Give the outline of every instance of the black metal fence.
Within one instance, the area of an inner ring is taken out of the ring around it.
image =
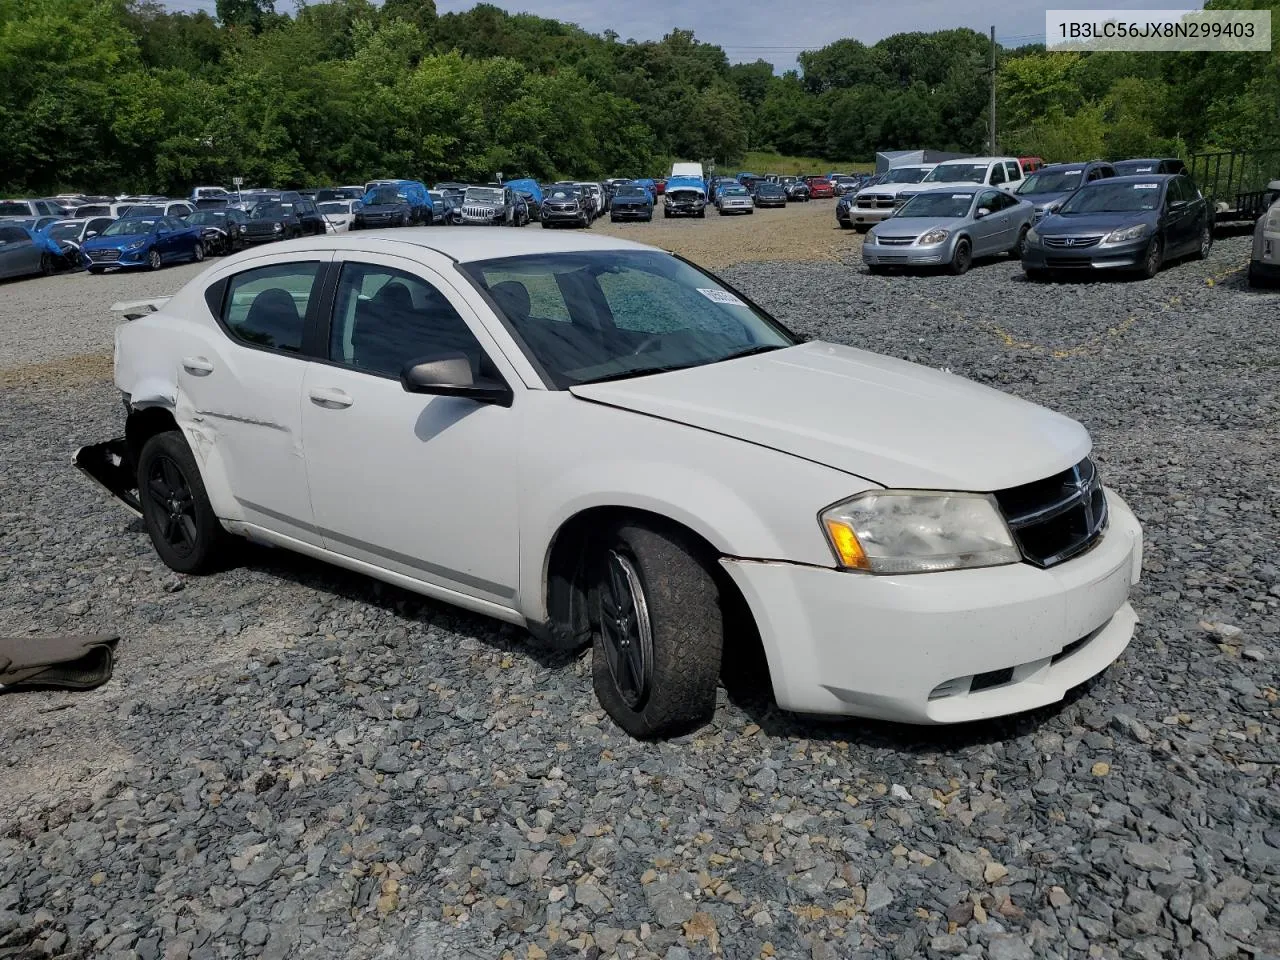
[[[1195,154],[1187,159],[1189,172],[1206,197],[1210,199],[1217,211],[1217,220],[1254,219],[1263,213],[1266,207],[1266,189],[1269,182],[1280,179],[1280,147],[1271,149],[1251,151],[1225,151]]]

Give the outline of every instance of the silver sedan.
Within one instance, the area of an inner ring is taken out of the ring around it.
[[[744,213],[748,215],[754,213],[754,200],[746,188],[739,186],[724,187],[719,193],[715,202],[720,215]]]
[[[890,267],[948,267],[953,274],[967,273],[975,258],[1004,254],[1019,257],[1034,214],[1034,205],[1000,190],[978,185],[962,185],[917,193],[892,216],[878,224],[866,235],[862,249],[864,262],[871,273],[879,273]]]

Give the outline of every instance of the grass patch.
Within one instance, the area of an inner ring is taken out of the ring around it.
[[[874,172],[875,163],[859,163],[848,161],[835,161],[812,157],[802,157],[788,156],[769,151],[749,151],[741,163],[733,168],[734,172],[747,171],[762,175],[772,173],[783,175],[815,174],[820,175],[830,172],[850,173],[859,172]]]

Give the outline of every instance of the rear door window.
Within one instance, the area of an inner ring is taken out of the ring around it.
[[[308,261],[270,265],[242,272],[230,278],[224,300],[221,317],[224,325],[237,339],[252,345],[292,353],[301,352],[307,311],[321,273],[321,262]]]

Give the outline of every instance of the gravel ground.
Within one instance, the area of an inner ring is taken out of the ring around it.
[[[1276,667],[1280,653],[1280,488],[1273,467],[1280,452],[1280,297],[1244,288],[1245,239],[1222,240],[1209,262],[1174,266],[1152,281],[1030,286],[1007,260],[980,265],[965,277],[874,277],[841,262],[742,264],[729,279],[801,331],[950,369],[1075,415],[1092,430],[1102,470],[1145,522],[1147,569],[1133,600],[1143,622],[1127,655],[1063,706],[1025,717],[946,730],[800,718],[757,705],[723,704],[710,728],[672,743],[638,744],[619,734],[594,704],[583,659],[542,654],[520,632],[303,559],[253,549],[238,568],[209,578],[179,578],[160,567],[139,525],[69,469],[72,448],[118,428],[119,402],[102,377],[0,390],[0,623],[7,632],[112,630],[124,635],[116,678],[96,693],[15,693],[2,698],[10,732],[0,771],[0,951],[110,958],[328,958],[761,957],[1214,958],[1280,955],[1280,798]],[[2,323],[73,358],[101,351],[106,297],[77,317],[15,316],[26,287],[9,286]]]

